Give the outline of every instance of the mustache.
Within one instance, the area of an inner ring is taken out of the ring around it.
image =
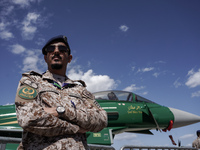
[[[62,58],[59,54],[55,54],[52,56],[52,60],[53,59],[56,57],[60,59],[62,59]]]

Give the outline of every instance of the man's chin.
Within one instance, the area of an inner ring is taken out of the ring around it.
[[[56,69],[57,70],[62,69],[62,64],[52,64],[51,67],[52,69]]]

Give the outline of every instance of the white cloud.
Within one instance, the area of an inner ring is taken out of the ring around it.
[[[91,66],[91,62],[89,61],[88,60],[87,66],[90,67]]]
[[[193,93],[192,93],[191,97],[200,97],[200,91],[198,91]]]
[[[14,38],[14,36],[12,32],[10,30],[12,29],[9,27],[14,26],[14,20],[16,19],[10,19],[12,15],[11,13],[13,12],[14,8],[15,7],[11,5],[9,1],[4,1],[1,6],[1,4],[0,3],[1,8],[0,9],[0,15],[1,13],[0,18],[1,22],[0,23],[0,38],[4,40],[8,40],[12,38]]]
[[[148,67],[141,69],[139,68],[137,72],[144,72],[142,73],[147,72],[154,70],[154,67]]]
[[[23,38],[28,39],[26,40],[30,40],[32,39],[34,35],[37,30],[37,27],[36,27],[38,19],[39,19],[40,15],[41,14],[36,13],[32,12],[34,13],[28,13],[26,17],[22,23],[23,27],[22,28],[22,34]]]
[[[143,86],[137,87],[136,84],[132,84],[129,86],[122,90],[125,90],[123,91],[136,92],[136,91],[146,88]]]
[[[140,94],[142,95],[147,95],[149,93],[146,91],[142,93]]]
[[[9,40],[9,39],[14,37],[14,36],[11,32],[6,29],[10,24],[10,23],[3,21],[0,23],[0,38],[5,40]]]
[[[13,0],[12,2],[15,4],[20,5],[22,7],[29,6],[29,0]]]
[[[1,0],[0,3],[0,8],[1,6],[0,11],[0,15],[1,13],[0,18],[3,19],[8,19],[4,17],[7,17],[5,16],[11,15],[12,11],[13,13],[14,7],[10,2],[12,1],[7,0],[3,0],[5,1]]]
[[[165,64],[166,62],[161,60],[160,61],[156,61],[155,64]]]
[[[26,50],[23,56],[23,63],[22,72],[32,71],[31,70],[38,72],[39,73],[45,72],[44,71],[45,68],[46,70],[46,66],[47,66],[43,58],[44,57],[40,57],[41,53],[41,50],[33,49],[35,50]]]
[[[131,70],[134,71],[135,70],[135,66],[133,66]]]
[[[128,31],[129,27],[125,25],[121,25],[119,28],[121,31],[126,32]]]
[[[21,17],[16,17],[16,14],[13,13],[20,8],[18,7],[19,5],[22,9],[26,7],[27,10],[27,6],[31,6],[32,3],[38,3],[43,0],[4,0],[0,5],[1,6],[0,13],[1,14],[0,17],[1,22],[0,23],[0,39],[9,40],[10,38],[14,38],[14,32],[11,31],[13,30],[17,30],[20,28],[21,32],[22,30],[21,36],[22,34],[23,39],[30,40],[34,37],[35,34],[38,30],[38,26],[42,26],[44,22],[45,22],[47,18],[46,16],[41,19],[41,15],[37,12],[32,12],[27,14],[23,20],[21,20]],[[24,15],[21,16],[24,17]]]
[[[181,135],[180,139],[190,139],[195,137],[195,135],[193,134],[187,134],[182,136]]]
[[[156,72],[152,75],[157,78],[158,77],[160,73]]]
[[[100,91],[104,90],[108,90],[115,89],[117,85],[117,83],[107,75],[96,75],[91,69],[84,73],[85,72],[81,71],[80,66],[76,66],[78,67],[73,67],[73,69],[70,69],[68,74],[69,78],[76,80],[79,79],[85,81],[87,85],[87,89],[92,92]]]
[[[4,11],[2,11],[2,15],[5,16],[7,16],[11,14],[14,9],[14,6],[12,6],[8,5],[10,6],[5,6],[4,9]]]
[[[43,46],[45,42],[45,39],[40,37],[38,37],[35,41],[36,44],[40,46]]]
[[[11,52],[15,54],[20,54],[24,52],[25,50],[25,49],[22,45],[16,44],[14,45],[12,45],[11,48]]]
[[[29,56],[25,58],[23,62],[23,66],[24,64],[22,71],[24,72],[28,71],[33,70],[37,72],[38,70],[37,66],[38,58],[37,56]]]
[[[196,72],[195,73],[193,69],[189,71],[188,74],[189,77],[186,83],[184,84],[186,85],[190,88],[194,88],[200,85],[200,69]]]
[[[40,73],[42,72],[42,69],[44,69],[44,61],[42,57],[42,59],[40,58],[41,52],[41,50],[29,50],[27,49],[23,46],[19,44],[15,44],[15,45],[10,46],[11,51],[13,54],[17,54],[21,56],[22,56],[23,62],[23,66],[19,68],[23,69],[21,71],[21,72],[25,72],[33,70]]]
[[[189,70],[187,75],[191,75],[194,74],[194,69],[191,69],[190,72]]]
[[[154,70],[154,68],[152,67],[148,67],[150,68],[145,68],[141,71],[145,72],[148,72]]]
[[[30,3],[33,2],[38,2],[36,1],[40,2],[42,0],[12,0],[12,2],[17,5],[18,5],[23,8],[26,7],[30,6]]]
[[[2,21],[0,24],[0,30],[5,30],[5,29],[8,24],[9,23],[6,23]]]
[[[181,79],[179,78],[173,83],[175,87],[176,88],[177,88],[182,85],[179,81]]]
[[[9,40],[10,38],[14,38],[14,36],[11,32],[4,30],[6,31],[1,31],[0,34],[0,38],[5,40]]]

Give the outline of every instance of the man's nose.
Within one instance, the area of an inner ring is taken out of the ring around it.
[[[54,53],[59,53],[60,52],[58,46],[55,46]]]

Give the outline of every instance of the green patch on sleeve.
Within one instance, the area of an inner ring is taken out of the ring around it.
[[[33,88],[28,86],[24,86],[26,87],[21,88],[18,93],[18,96],[24,99],[30,100],[33,99],[37,96],[37,91]]]

